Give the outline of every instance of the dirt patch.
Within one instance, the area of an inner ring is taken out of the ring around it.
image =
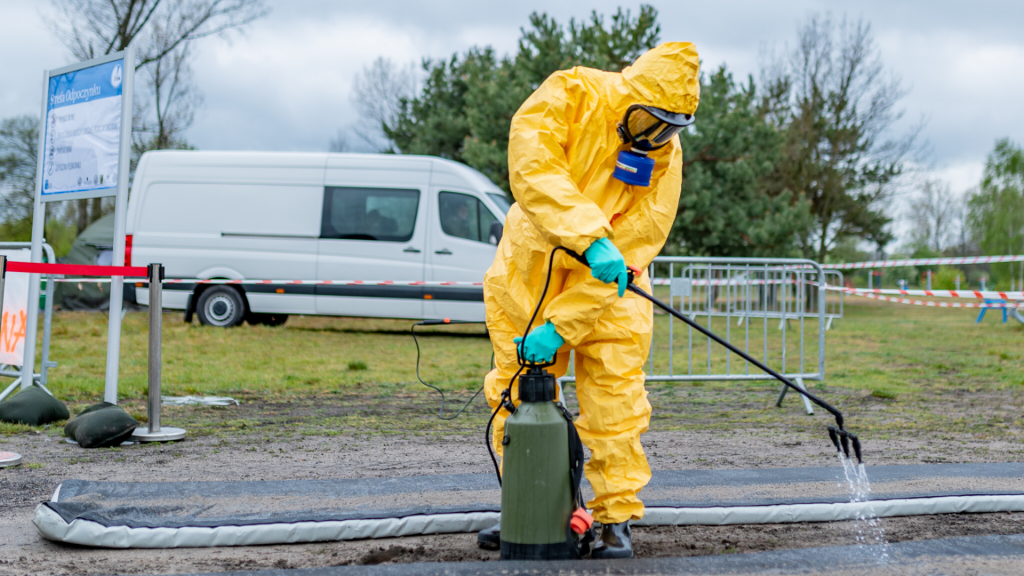
[[[661,557],[694,556],[757,552],[784,549],[883,543],[876,540],[877,536],[884,536],[884,541],[890,543],[962,536],[1005,535],[1024,533],[1024,513],[994,513],[990,514],[965,514],[888,518],[877,520],[877,529],[862,521],[817,523],[811,524],[782,524],[735,526],[681,526],[636,528],[636,554],[641,557]]]

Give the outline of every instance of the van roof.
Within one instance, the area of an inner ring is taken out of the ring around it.
[[[265,167],[269,164],[299,168],[325,167],[330,163],[344,163],[371,164],[377,168],[383,169],[408,167],[410,163],[429,161],[431,170],[456,175],[475,183],[482,190],[501,191],[491,181],[478,171],[464,164],[439,157],[419,155],[309,152],[229,151],[158,150],[146,152],[140,161],[140,171],[171,167],[226,166],[242,167],[251,166]]]

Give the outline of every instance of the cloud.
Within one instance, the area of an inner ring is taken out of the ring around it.
[[[624,4],[619,0],[593,0],[584,7],[566,0],[542,2],[486,2],[454,0],[340,3],[335,0],[271,1],[271,15],[256,22],[245,35],[228,42],[214,37],[197,44],[196,80],[206,100],[186,138],[200,149],[324,150],[337,130],[357,121],[349,97],[355,73],[381,55],[401,64],[420,61],[424,57],[445,58],[476,45],[491,45],[500,53],[512,53],[532,11],[546,12],[564,25],[570,18],[587,19],[592,9],[608,18],[620,5],[637,14],[640,4]],[[992,1],[965,10],[961,2],[868,0],[859,1],[791,0],[781,4],[751,0],[698,4],[655,0],[664,40],[688,40],[697,43],[706,70],[726,63],[739,82],[757,72],[761,47],[793,45],[798,24],[813,10],[871,21],[887,68],[902,76],[911,91],[902,103],[907,112],[903,130],[924,115],[930,120],[924,133],[934,150],[930,170],[950,179],[955,190],[977,176],[995,140],[1008,135],[1024,141],[1024,110],[1018,98],[1024,91],[1024,75],[1015,73],[1024,59],[1024,40],[1019,33],[1019,22],[1024,21],[1024,2]],[[0,0],[0,50],[7,57],[0,61],[0,116],[38,112],[41,70],[67,63],[70,55],[43,24],[38,11],[48,4]]]
[[[68,63],[68,54],[44,25],[34,3],[9,1],[0,4],[0,52],[4,56],[0,64],[0,73],[4,80],[0,84],[0,118],[21,114],[39,115],[42,95],[42,73],[44,69],[60,67]]]

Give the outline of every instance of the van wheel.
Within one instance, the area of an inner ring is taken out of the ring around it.
[[[252,325],[279,326],[284,324],[288,318],[288,314],[251,313],[247,318],[248,323]]]
[[[198,300],[196,310],[200,323],[204,325],[222,327],[233,327],[242,323],[245,317],[245,305],[242,295],[234,289],[226,286],[214,286],[203,292]]]

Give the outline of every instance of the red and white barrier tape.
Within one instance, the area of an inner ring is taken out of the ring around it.
[[[832,264],[821,264],[822,268],[829,269],[860,269],[917,266],[926,266],[943,265],[999,263],[1024,261],[1024,255],[1001,255],[996,256],[957,257],[918,259],[886,260]]]
[[[892,302],[931,307],[962,308],[1015,308],[1021,304],[1020,302],[996,303],[989,304],[985,303],[936,302],[932,301],[913,300],[893,297],[866,292],[855,291],[854,295]]]
[[[994,299],[1013,300],[1024,300],[1024,292],[977,291],[961,290],[910,290],[888,289],[855,289],[828,285],[826,290],[839,291],[861,295],[869,294],[915,296],[954,298]]]
[[[785,283],[794,284],[798,282],[795,278],[783,280],[782,279],[764,280],[690,280],[690,286],[726,286],[769,285],[781,284]],[[651,283],[656,286],[662,286],[671,285],[673,281],[686,280],[686,278],[655,278]]]
[[[288,285],[351,285],[386,286],[482,286],[484,282],[456,281],[396,281],[374,280],[292,280],[280,279],[276,280],[234,279],[194,279],[165,279],[163,284],[216,284],[249,285],[283,284]],[[795,279],[785,280],[749,280],[745,281],[727,280],[693,280],[690,286],[720,286],[731,285],[735,286],[752,285],[781,284],[785,282],[792,284],[798,283]],[[54,281],[71,283],[86,282],[101,283],[110,282],[109,278],[74,277],[70,278],[55,278]],[[671,279],[659,278],[653,281],[653,285],[664,286],[671,285]],[[148,283],[148,279],[131,280],[136,283]]]

